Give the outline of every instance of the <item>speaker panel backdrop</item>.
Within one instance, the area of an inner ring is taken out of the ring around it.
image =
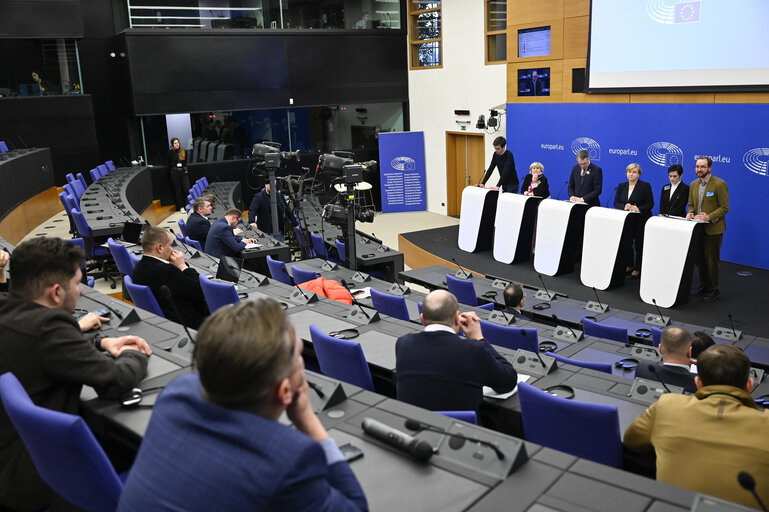
[[[579,149],[586,149],[592,154],[592,160],[603,169],[603,190],[600,204],[613,207],[615,187],[626,179],[625,168],[631,162],[639,163],[643,171],[641,179],[651,183],[655,197],[654,213],[658,214],[660,189],[668,182],[667,169],[672,163],[680,163],[684,169],[683,181],[688,184],[695,180],[694,166],[697,155],[709,155],[713,160],[712,174],[726,180],[729,190],[730,204],[721,256],[723,260],[761,268],[769,269],[769,217],[761,213],[769,198],[769,105],[757,104],[507,104],[507,127],[508,147],[515,155],[521,181],[532,161],[543,162],[553,198],[567,198],[567,189],[564,185],[576,160],[575,155]]]

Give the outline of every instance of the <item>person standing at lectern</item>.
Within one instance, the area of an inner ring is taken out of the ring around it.
[[[521,194],[528,196],[532,196],[546,198],[550,196],[548,181],[544,174],[544,167],[542,163],[534,161],[530,166],[530,173],[526,175],[521,186]]]
[[[725,181],[712,175],[712,158],[705,156],[697,157],[695,169],[698,179],[691,183],[689,190],[687,219],[693,219],[708,222],[702,241],[695,250],[696,258],[695,262],[699,271],[701,286],[694,293],[702,296],[702,300],[708,302],[720,298],[719,278],[720,250],[725,230],[725,216],[729,209],[728,187]]]
[[[517,173],[513,154],[508,150],[506,150],[506,138],[499,136],[493,140],[494,154],[492,157],[491,162],[479,186],[484,186],[490,177],[495,167],[498,169],[500,176],[497,186],[504,192],[516,193],[518,191],[519,181]]]
[[[186,197],[190,187],[189,179],[186,166],[186,150],[180,146],[180,140],[175,137],[171,139],[171,147],[167,155],[167,165],[175,196],[176,208],[183,209],[187,203]]]
[[[682,182],[683,167],[679,164],[674,164],[669,167],[668,172],[670,183],[663,187],[660,198],[660,214],[665,215],[681,217],[685,217],[689,191],[689,186]]]
[[[646,222],[652,215],[651,211],[654,205],[653,193],[649,183],[639,180],[642,171],[640,165],[636,163],[632,163],[626,167],[627,182],[620,183],[617,187],[615,197],[615,209],[634,212],[631,216],[629,237],[622,242],[623,247],[622,251],[626,266],[626,271],[631,279],[637,278],[640,274],[643,248],[644,229]]]
[[[568,192],[570,197],[570,201],[585,203],[591,206],[599,206],[600,202],[599,197],[602,191],[602,169],[590,161],[590,156],[587,150],[583,149],[578,151],[576,156],[578,164],[573,167],[570,176],[568,186]]]

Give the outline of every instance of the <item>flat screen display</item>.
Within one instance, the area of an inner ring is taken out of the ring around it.
[[[550,96],[550,68],[532,68],[530,69],[518,69],[518,96]]]
[[[520,29],[518,32],[518,58],[526,57],[549,56],[551,52],[551,30],[550,26],[543,26],[534,28]]]

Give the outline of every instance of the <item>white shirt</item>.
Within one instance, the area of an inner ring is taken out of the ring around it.
[[[425,327],[424,332],[431,332],[442,331],[449,332],[453,334],[457,334],[454,329],[444,324],[434,323],[436,324],[430,324]]]
[[[670,198],[672,198],[675,190],[681,182],[679,180],[679,182],[675,184],[671,184],[669,195]]]
[[[169,264],[171,263],[167,260],[165,260],[156,256],[150,255],[145,253],[143,256],[144,257],[148,257],[153,258],[164,263]]]

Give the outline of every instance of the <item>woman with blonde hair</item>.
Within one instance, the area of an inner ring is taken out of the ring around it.
[[[620,183],[617,187],[615,197],[615,208],[636,213],[631,216],[631,221],[628,238],[622,241],[621,253],[626,265],[626,272],[629,278],[634,279],[640,274],[643,249],[643,239],[645,223],[652,215],[651,211],[654,205],[653,193],[649,183],[639,180],[642,171],[640,165],[636,163],[631,163],[626,167],[627,182]]]
[[[534,161],[530,166],[530,173],[525,176],[521,188],[521,194],[528,196],[533,196],[545,198],[550,196],[548,181],[544,174],[544,167],[542,163]]]

